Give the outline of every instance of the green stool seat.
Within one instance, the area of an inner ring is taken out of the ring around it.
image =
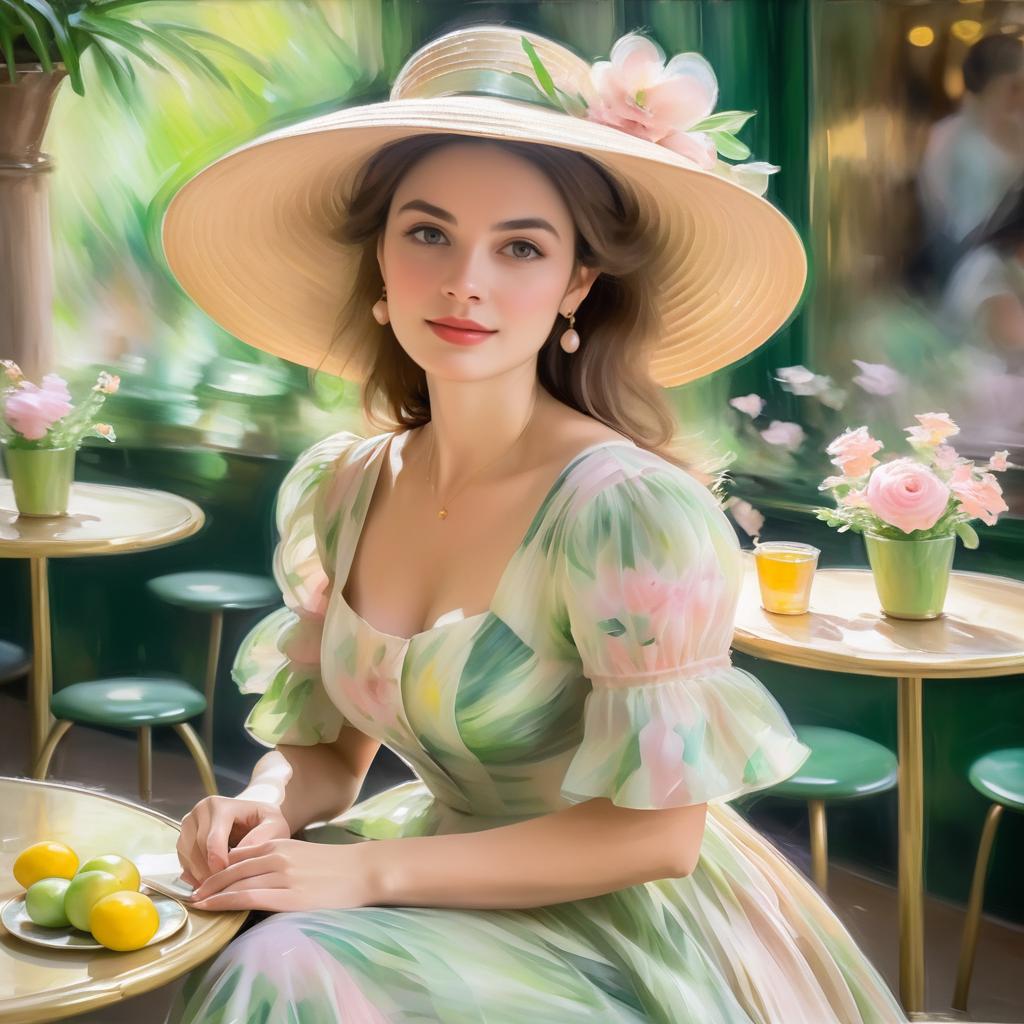
[[[967,771],[970,784],[990,802],[979,842],[966,912],[952,1006],[957,1010],[966,1011],[969,989],[975,958],[983,906],[985,886],[996,834],[1004,809],[1024,811],[1024,748],[1017,747],[992,751],[976,759]]]
[[[890,790],[898,784],[898,760],[887,747],[865,737],[843,730],[819,726],[795,725],[794,730],[801,741],[812,750],[808,759],[790,778],[764,791],[768,795],[807,800],[810,825],[811,872],[814,881],[823,892],[827,892],[828,876],[828,847],[825,805],[828,800],[846,800],[864,797]]]
[[[149,802],[152,796],[152,728],[158,726],[170,726],[181,738],[197,766],[207,795],[217,795],[217,789],[213,766],[199,738],[187,720],[202,715],[207,705],[204,695],[181,679],[126,676],[80,682],[65,687],[51,695],[50,708],[55,720],[34,766],[33,774],[36,779],[44,780],[58,744],[74,723],[103,726],[136,731],[138,740],[139,791],[144,801]]]
[[[971,765],[968,775],[970,783],[984,796],[991,801],[1016,810],[1024,810],[1024,748],[1009,748],[991,752],[979,758]]]
[[[192,686],[180,680],[127,676],[75,683],[59,690],[51,697],[51,710],[56,718],[80,723],[125,728],[136,728],[146,725],[168,725],[185,721],[202,714],[206,706],[205,697]]]
[[[205,696],[206,708],[202,724],[202,739],[209,756],[213,757],[214,696],[220,660],[225,612],[255,609],[282,603],[282,594],[274,579],[266,576],[216,570],[195,570],[158,576],[147,581],[146,586],[151,593],[170,604],[208,614],[210,618],[206,664],[202,689]]]
[[[8,641],[0,640],[0,682],[5,682],[25,674],[31,669],[31,659],[25,650],[17,644]]]
[[[159,576],[147,581],[146,586],[155,595],[166,602],[198,611],[253,609],[280,602],[281,594],[274,580],[268,577],[225,571],[190,571]]]
[[[795,730],[801,741],[811,748],[811,755],[792,777],[773,787],[770,792],[775,795],[808,800],[854,799],[886,791],[898,785],[898,765],[896,756],[886,747],[870,739],[844,730],[815,726],[796,726]]]

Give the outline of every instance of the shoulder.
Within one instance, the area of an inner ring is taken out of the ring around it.
[[[647,561],[657,564],[682,566],[710,555],[723,563],[739,562],[739,540],[717,497],[691,473],[658,455],[637,446],[613,444],[602,447],[589,454],[568,481],[565,509],[566,552],[569,560],[580,565],[611,566]]]
[[[317,509],[318,518],[339,501],[346,482],[352,475],[345,470],[353,467],[371,451],[380,438],[365,438],[349,430],[343,430],[322,438],[310,445],[299,454],[283,479],[277,495],[276,514],[279,530],[298,515]]]

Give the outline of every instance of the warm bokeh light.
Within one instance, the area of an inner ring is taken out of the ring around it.
[[[934,41],[935,35],[933,30],[929,26],[919,25],[910,29],[907,35],[907,39],[912,45],[920,47],[926,47],[931,45]]]
[[[969,44],[972,43],[981,36],[983,30],[980,22],[970,19],[962,19],[953,23],[950,29],[951,34],[962,41]]]

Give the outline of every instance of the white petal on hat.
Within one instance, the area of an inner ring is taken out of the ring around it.
[[[616,74],[628,93],[632,94],[656,81],[663,69],[665,56],[659,45],[649,38],[636,33],[629,33],[619,38],[613,46],[610,55],[610,62],[614,65]]]
[[[687,52],[673,56],[664,69],[664,76],[669,77],[679,77],[692,78],[700,84],[709,97],[709,101],[706,113],[700,116],[705,117],[712,113],[718,100],[719,89],[716,75],[712,66],[701,54],[694,52]]]

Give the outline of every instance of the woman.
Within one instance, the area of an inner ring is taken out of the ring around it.
[[[204,799],[183,821],[179,853],[198,908],[273,911],[187,980],[168,1020],[539,1022],[886,1022],[907,1020],[886,985],[812,886],[725,802],[789,777],[809,754],[764,686],[728,660],[742,566],[736,537],[712,491],[665,451],[673,423],[657,388],[697,378],[755,349],[792,313],[806,278],[805,256],[792,226],[750,188],[767,165],[731,169],[717,161],[711,136],[689,130],[712,111],[717,93],[712,70],[695,54],[674,59],[669,89],[654,83],[662,59],[649,41],[630,34],[593,70],[555,42],[490,25],[448,34],[409,58],[387,103],[342,111],[228,155],[177,194],[163,227],[170,267],[211,316],[257,347],[360,380],[368,412],[379,397],[400,427],[365,440],[344,430],[304,451],[280,488],[275,572],[287,602],[247,637],[233,673],[243,691],[263,693],[245,727],[268,748],[242,794]],[[410,764],[418,778],[352,806],[380,742]],[[308,824],[330,819],[329,843],[290,838]]]

